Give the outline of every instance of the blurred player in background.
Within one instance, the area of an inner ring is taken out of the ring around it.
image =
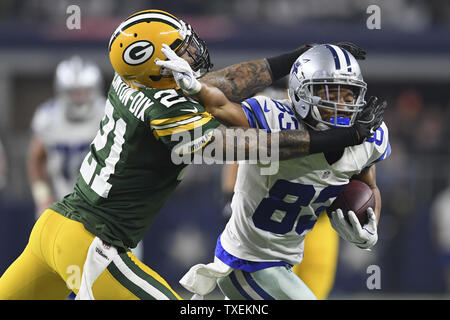
[[[74,56],[59,63],[56,69],[54,83],[55,97],[38,107],[32,121],[32,127],[33,135],[30,143],[28,157],[28,173],[33,198],[36,210],[36,220],[49,205],[72,192],[83,160],[89,150],[90,145],[98,130],[98,126],[104,115],[104,109],[106,98],[103,93],[103,79],[100,69],[94,63],[84,60],[78,56]],[[143,261],[143,242],[141,241],[137,247],[133,249],[133,253]]]
[[[56,69],[54,80],[54,87],[55,97],[38,107],[32,120],[32,135],[27,159],[29,181],[36,210],[36,220],[45,209],[55,201],[61,199],[72,192],[83,160],[98,129],[98,125],[104,114],[104,106],[106,99],[103,94],[103,82],[101,72],[95,64],[85,61],[77,55],[59,63]]]
[[[208,113],[203,105],[187,96],[179,89],[171,71],[160,65],[166,58],[162,52],[163,47],[169,50],[189,68],[191,83],[198,84],[196,79],[210,70],[211,64],[207,47],[190,26],[169,13],[158,10],[146,10],[132,15],[119,25],[111,37],[108,48],[111,63],[116,73],[112,81],[105,107],[105,113],[97,133],[83,162],[73,192],[50,206],[37,221],[31,233],[28,245],[22,253],[9,267],[0,279],[0,299],[64,299],[73,289],[79,299],[181,299],[161,276],[140,261],[130,252],[144,236],[151,223],[181,180],[187,163],[176,164],[172,160],[172,156],[199,154],[209,143],[216,143],[226,157],[230,146],[234,155],[237,149],[249,151],[250,147],[258,148],[260,140],[255,139],[249,144],[245,137],[228,146],[224,138],[236,129],[227,129]],[[304,49],[274,57],[241,63],[205,75],[202,81],[218,86],[232,101],[241,101],[268,86],[279,78],[287,75],[293,62]],[[335,128],[322,135],[316,135],[304,130],[292,130],[276,133],[281,159],[290,159],[325,150],[330,144],[343,147],[356,144],[366,131],[352,128]],[[256,136],[262,135],[267,149],[271,147],[271,135],[260,129],[246,128]],[[209,91],[206,87],[200,92],[208,97]],[[180,138],[186,135],[191,138],[180,142]],[[243,126],[248,120],[241,118]]]
[[[319,300],[323,300],[327,299],[334,283],[338,258],[339,240],[339,236],[330,224],[328,216],[321,213],[318,218],[312,230],[307,234],[305,238],[304,257],[301,263],[293,266],[293,272],[301,278]],[[227,220],[230,218],[232,213],[231,207],[231,203],[238,170],[238,163],[224,165],[222,173],[222,191],[224,202],[223,216]],[[274,87],[270,87],[259,94],[277,100],[285,100],[289,98],[287,89]],[[360,59],[365,58],[361,55]]]
[[[448,177],[448,183],[447,187],[438,193],[431,205],[431,229],[432,239],[438,254],[440,266],[442,267],[444,282],[446,293],[450,293],[450,231],[449,233],[450,225],[450,174]]]
[[[381,199],[375,176],[375,163],[386,158],[390,152],[387,128],[381,119],[387,104],[372,96],[367,103],[364,98],[367,88],[356,60],[348,51],[337,46],[328,44],[314,46],[298,57],[292,67],[289,80],[289,100],[278,101],[267,97],[259,96],[245,100],[241,106],[228,101],[224,95],[214,90],[201,101],[216,118],[232,126],[243,118],[250,127],[265,128],[268,132],[285,131],[306,127],[311,129],[310,134],[317,132],[326,133],[336,127],[347,128],[362,132],[356,145],[346,148],[330,144],[326,152],[305,157],[281,162],[278,172],[272,175],[261,176],[259,164],[240,163],[232,204],[232,215],[217,243],[214,263],[194,265],[180,281],[185,288],[201,296],[214,289],[216,279],[224,295],[230,299],[316,299],[315,295],[301,279],[292,272],[292,267],[302,261],[305,236],[314,226],[320,213],[330,205],[350,179],[358,179],[367,183],[375,194],[376,206],[367,210],[368,223],[362,226],[352,211],[347,212],[351,224],[346,222],[343,211],[339,209],[332,213],[331,224],[341,237],[363,249],[369,249],[378,241],[377,228],[381,207]],[[194,87],[191,72],[185,67],[180,67],[179,58],[171,54],[167,55],[172,61],[161,64],[173,70],[175,77],[182,88]]]

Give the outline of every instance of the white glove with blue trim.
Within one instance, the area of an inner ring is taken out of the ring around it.
[[[361,226],[360,222],[353,211],[348,211],[348,217],[350,224],[346,221],[343,213],[341,209],[332,212],[331,215],[330,222],[332,226],[343,239],[352,243],[353,243],[360,248],[368,250],[375,245],[378,239],[376,217],[373,209],[369,207],[367,211],[368,221],[364,226]]]
[[[156,65],[166,68],[172,71],[175,80],[178,86],[183,90],[190,95],[194,95],[200,91],[202,86],[200,82],[197,80],[191,67],[187,61],[177,55],[167,44],[163,44],[162,53],[170,60],[163,61],[155,58]]]

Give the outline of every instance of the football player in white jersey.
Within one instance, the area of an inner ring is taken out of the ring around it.
[[[301,263],[296,265],[292,268],[293,272],[301,278],[319,300],[326,300],[333,288],[338,261],[339,241],[339,236],[331,225],[327,214],[323,213],[319,213],[319,217],[312,230],[305,236],[304,257]],[[225,206],[222,212],[227,221],[231,215],[231,202],[234,191],[238,168],[238,163],[224,165],[222,172],[222,192]],[[276,100],[282,100],[289,99],[287,87],[288,83],[287,78],[284,88],[270,87],[256,95],[264,95]],[[365,57],[358,57],[360,59]]]
[[[104,114],[104,107],[106,99],[102,92],[103,81],[101,72],[95,64],[85,61],[77,55],[59,63],[55,72],[54,85],[55,97],[47,101],[38,107],[32,120],[32,136],[29,148],[27,165],[32,194],[36,209],[36,219],[48,205],[72,192],[81,164],[98,129],[98,125]]]
[[[289,99],[280,101],[261,96],[257,96],[246,100],[239,106],[233,103],[223,104],[205,101],[205,93],[200,100],[214,116],[225,123],[232,125],[245,117],[250,127],[263,128],[270,132],[303,128],[310,128],[311,139],[324,130],[334,127],[359,128],[372,121],[369,134],[356,145],[344,149],[309,155],[298,159],[279,161],[279,171],[272,175],[261,175],[261,164],[240,163],[232,204],[232,216],[217,241],[214,263],[196,265],[179,281],[185,288],[199,295],[204,295],[214,289],[216,280],[225,296],[230,299],[315,299],[314,295],[301,279],[292,272],[292,266],[300,263],[303,257],[304,239],[317,221],[318,214],[330,205],[350,179],[359,179],[371,186],[376,198],[376,207],[367,209],[368,223],[362,226],[352,211],[347,212],[351,225],[345,221],[343,212],[339,209],[332,213],[331,224],[341,237],[363,249],[370,249],[377,241],[377,225],[381,208],[381,200],[375,177],[375,163],[389,156],[390,150],[387,127],[381,119],[387,103],[371,97],[366,104],[365,95],[367,88],[356,60],[348,51],[337,46],[325,44],[315,46],[298,57],[291,70],[289,81]],[[181,88],[192,93],[199,93],[205,85],[200,83],[190,76],[189,71],[173,61],[160,63],[172,70]],[[221,109],[214,109],[215,105],[222,105]],[[172,55],[165,54],[172,60]]]

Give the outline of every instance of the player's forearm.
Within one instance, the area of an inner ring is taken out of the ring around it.
[[[28,177],[30,185],[32,195],[34,203],[38,208],[45,205],[52,201],[53,197],[47,173],[43,165],[38,162],[34,161],[30,159],[28,163]]]
[[[206,110],[214,116],[222,109],[224,108],[229,101],[226,97],[221,90],[207,83],[202,83],[200,91],[196,95],[201,104],[205,107]]]
[[[216,87],[220,89],[230,101],[237,102],[239,103],[249,97],[264,89],[272,84],[272,78],[270,69],[266,59],[261,59],[241,63],[230,66],[220,70],[208,73],[202,78],[202,82]]]
[[[202,83],[201,89],[196,96],[201,103],[209,113],[213,115],[216,119],[226,126],[247,127],[249,126],[248,121],[241,107],[237,104],[232,102],[226,98],[222,91],[217,88],[212,86],[205,83]]]
[[[309,139],[309,135],[307,131],[300,130],[294,131],[285,131],[278,133],[271,134],[263,130],[252,128],[246,128],[226,127],[221,125],[214,130],[212,143],[215,144],[214,148],[216,151],[213,157],[217,159],[233,161],[248,160],[261,160],[261,157],[269,158],[273,161],[284,160],[306,155],[308,154]]]
[[[220,70],[208,73],[202,79],[204,82],[217,87],[223,91],[227,98],[231,101],[239,103],[249,97],[254,95],[269,86],[274,82],[288,75],[293,64],[300,55],[311,47],[310,45],[303,45],[292,51],[268,58],[239,63]]]
[[[375,205],[374,212],[376,217],[377,225],[379,222],[381,211],[382,203],[381,194],[379,189],[376,185],[375,187],[371,187],[373,193],[375,197]]]
[[[371,165],[371,166],[358,175],[354,176],[354,178],[360,180],[369,186],[373,193],[375,198],[375,206],[374,211],[376,218],[377,223],[379,222],[381,210],[382,205],[381,194],[376,182],[376,165]]]
[[[28,164],[28,177],[30,185],[32,197],[36,206],[40,206],[43,204],[50,202],[53,198],[47,173],[43,165],[38,162],[29,159]]]
[[[27,169],[28,179],[31,184],[37,181],[46,181],[48,180],[48,176],[45,163],[45,159],[36,152],[33,152],[33,150],[31,150],[27,160]]]
[[[346,128],[333,128],[319,133],[315,131],[299,130],[285,130],[274,133],[268,133],[264,130],[249,128],[227,128],[223,126],[218,126],[213,134],[215,143],[221,144],[223,159],[230,160],[260,160],[261,156],[267,157],[274,161],[286,160],[306,156],[310,154],[340,150],[346,147],[354,145],[358,143],[351,131]]]
[[[35,205],[39,207],[51,201],[52,201],[53,197],[50,185],[48,173],[46,167],[46,154],[44,146],[37,137],[33,137],[29,147],[27,162],[27,172],[33,198]]]
[[[353,128],[331,128],[325,131],[291,130],[284,130],[274,134],[279,134],[279,160],[285,160],[304,156],[312,154],[328,152],[334,152],[339,151],[347,147],[356,145],[360,143],[357,131]]]

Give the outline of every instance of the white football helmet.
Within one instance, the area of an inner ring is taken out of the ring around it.
[[[353,55],[338,46],[329,44],[322,44],[313,47],[298,57],[290,71],[288,92],[290,100],[299,116],[304,120],[310,114],[317,123],[313,128],[321,130],[327,129],[332,126],[337,127],[349,127],[353,125],[357,114],[361,111],[365,104],[364,97],[367,90],[367,85],[363,79],[359,65]],[[345,92],[350,92],[350,101],[343,96]],[[327,114],[328,118],[323,116]]]
[[[103,82],[102,75],[99,69],[94,63],[85,61],[78,56],[74,56],[59,63],[56,69],[54,85],[57,99],[64,109],[65,114],[67,118],[72,121],[82,121],[90,117],[94,106],[102,96],[102,90]]]

